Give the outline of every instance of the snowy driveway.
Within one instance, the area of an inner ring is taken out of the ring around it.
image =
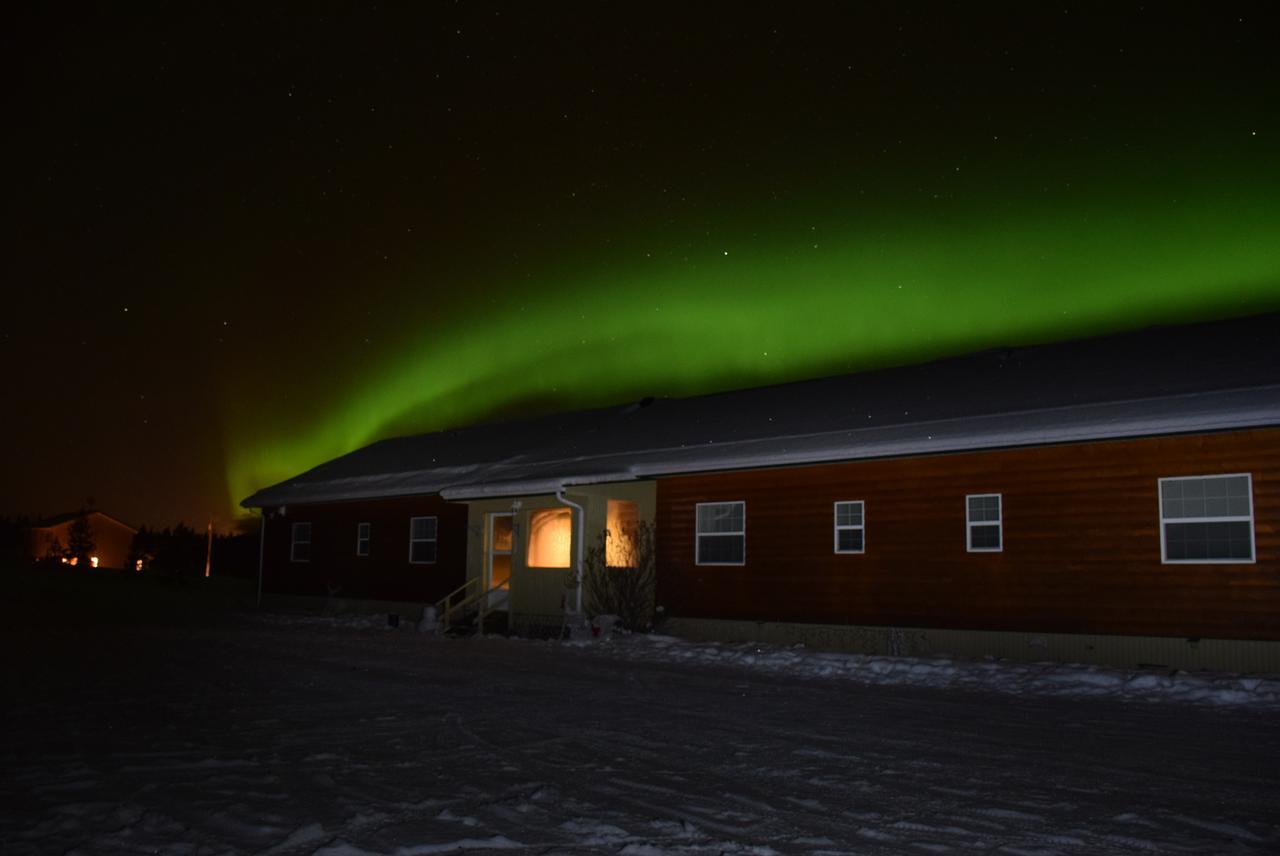
[[[542,853],[1248,853],[1280,853],[1280,732],[1274,711],[989,694],[786,677],[737,668],[650,662],[546,643],[433,639],[412,632],[239,621],[205,623],[191,628],[58,626],[11,629],[4,657],[12,697],[5,707],[0,850],[8,854],[421,853],[512,850]]]

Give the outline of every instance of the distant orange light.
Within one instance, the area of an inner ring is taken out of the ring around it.
[[[99,558],[96,556],[92,556],[90,559],[91,566],[96,569],[99,565]]]
[[[64,564],[68,564],[69,562],[68,558],[64,556],[65,557],[61,557],[60,562]]]
[[[143,570],[143,560],[138,558],[135,562],[135,570],[139,572]]]
[[[69,560],[63,559],[70,565],[75,567],[78,563],[78,556],[73,556]]]

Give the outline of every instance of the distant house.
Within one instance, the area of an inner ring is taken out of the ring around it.
[[[382,441],[256,493],[242,504],[264,510],[264,572],[268,589],[321,592],[328,580],[354,595],[433,600],[464,584],[507,611],[516,631],[554,624],[580,604],[562,582],[589,541],[629,520],[656,525],[658,599],[671,631],[697,637],[805,643],[871,652],[940,653],[1254,669],[1280,666],[1280,314],[1148,330],[1055,344],[994,350],[917,365],[682,399],[667,399]]]
[[[89,561],[93,567],[123,569],[128,565],[133,539],[137,532],[135,528],[100,511],[93,510],[86,512],[70,512],[43,520],[28,530],[30,556],[34,559],[42,559],[61,554],[70,544],[73,524],[83,516],[87,520],[94,547]]]

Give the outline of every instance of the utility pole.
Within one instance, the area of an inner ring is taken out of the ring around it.
[[[206,560],[204,572],[204,577],[208,579],[211,575],[211,558],[213,531],[213,521],[210,517],[207,527],[207,541]]]

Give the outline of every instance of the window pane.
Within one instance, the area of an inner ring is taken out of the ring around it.
[[[1000,547],[1000,527],[991,525],[975,525],[970,527],[970,548],[975,549],[996,549]]]
[[[1222,517],[1230,515],[1230,504],[1228,499],[1225,495],[1225,485],[1220,485],[1220,489],[1224,492],[1222,496],[1213,496],[1206,498],[1205,503],[1206,516],[1215,517]]]
[[[1249,478],[1246,476],[1233,476],[1223,479],[1227,484],[1227,495],[1231,497],[1249,497]]]
[[[740,564],[744,561],[745,549],[745,537],[741,535],[699,535],[698,540],[698,562],[703,564],[730,563]]]
[[[411,537],[414,539],[432,539],[436,538],[437,526],[437,519],[433,517],[412,518],[412,533]]]
[[[1000,498],[996,496],[972,496],[968,497],[969,519],[974,522],[996,522],[1000,520]]]
[[[838,502],[836,508],[836,520],[838,526],[862,525],[863,505],[862,501]]]
[[[1219,560],[1237,560],[1248,561],[1253,559],[1251,525],[1246,521],[1233,522],[1173,523],[1165,524],[1166,558],[1173,561]]]
[[[720,533],[739,532],[743,531],[745,514],[744,504],[740,502],[727,503],[705,504],[697,506],[697,533]]]
[[[492,549],[496,551],[508,552],[513,549],[513,516],[505,514],[492,516]]]
[[[838,550],[841,552],[861,552],[863,549],[863,529],[843,529],[838,531],[837,535],[838,543]]]
[[[1205,477],[1181,478],[1162,482],[1161,488],[1163,519],[1170,520],[1199,517],[1249,517],[1252,511],[1248,476],[1216,476]]]
[[[291,558],[295,561],[309,561],[310,555],[310,542],[296,542],[292,548]]]
[[[411,545],[411,561],[417,563],[430,563],[436,560],[436,541],[414,541]]]
[[[569,568],[571,563],[572,523],[572,509],[562,507],[535,510],[530,516],[528,540],[526,553],[528,566],[542,568]]]
[[[606,566],[615,568],[635,567],[637,563],[636,548],[636,534],[639,521],[637,504],[629,501],[608,499],[606,509]]]

